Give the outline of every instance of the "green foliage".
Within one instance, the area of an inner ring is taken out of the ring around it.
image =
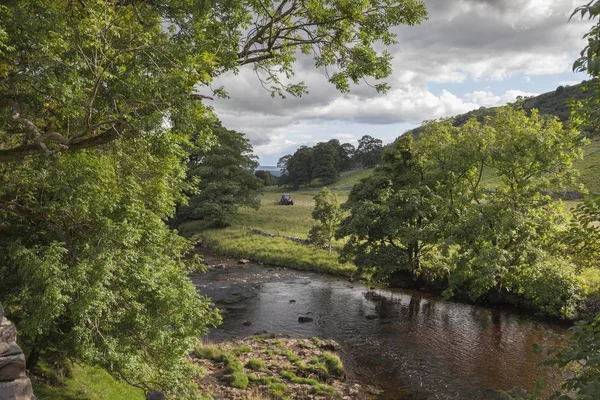
[[[374,138],[368,135],[364,135],[358,142],[358,146],[354,154],[355,162],[360,165],[367,168],[372,168],[380,162],[383,148],[382,141],[379,139]]]
[[[36,376],[31,376],[33,388],[37,399],[45,400],[142,400],[146,397],[144,393],[141,389],[134,388],[124,382],[116,380],[105,371],[97,367],[93,367],[78,365],[72,365],[68,371],[68,377],[59,375],[55,369],[41,362],[40,367],[40,374],[44,375],[44,381]],[[49,380],[53,384],[47,383]]]
[[[297,190],[300,186],[323,185],[330,185],[338,180],[342,172],[347,171],[356,165],[363,165],[372,166],[380,161],[382,148],[381,140],[366,136],[364,136],[360,154],[350,143],[341,144],[337,139],[319,143],[313,147],[302,146],[292,155],[287,155],[280,158],[277,165],[282,170],[278,185],[288,185]]]
[[[576,60],[573,65],[573,70],[577,72],[586,72],[593,76],[600,76],[600,23],[597,22],[582,38],[587,39],[587,44],[581,52],[581,57]],[[595,20],[600,14],[600,3],[596,0],[591,0],[586,4],[576,8],[572,14],[571,19],[579,13],[582,19],[587,17],[590,20]]]
[[[196,263],[183,263],[183,258],[190,246],[189,242],[168,229],[163,221],[171,215],[175,202],[182,197],[179,187],[185,187],[183,169],[178,161],[182,155],[175,133],[164,132],[136,145],[126,138],[112,144],[110,151],[92,149],[50,158],[37,156],[20,163],[0,163],[0,197],[3,203],[0,230],[0,290],[2,302],[20,330],[20,341],[29,355],[30,367],[34,367],[40,353],[49,361],[75,360],[98,366],[141,387],[155,386],[166,391],[195,391],[182,377],[197,374],[184,357],[200,335],[207,333],[208,326],[218,324],[220,318],[205,298],[201,297],[187,275],[197,267]],[[161,148],[161,152],[153,153],[151,148]]]
[[[276,185],[278,181],[277,177],[272,174],[271,172],[262,170],[257,170],[254,175],[262,181],[264,186],[272,186]]]
[[[423,255],[422,251],[436,241],[437,210],[435,196],[424,182],[419,157],[414,150],[414,144],[411,136],[401,136],[384,154],[382,164],[375,169],[372,176],[364,179],[353,188],[344,207],[350,212],[350,216],[345,219],[337,233],[338,237],[349,237],[342,251],[342,260],[352,259],[359,268],[373,273],[379,278],[391,278],[396,274],[406,271],[416,275],[420,274]]]
[[[572,217],[570,223],[570,229],[566,234],[564,239],[566,243],[572,250],[572,256],[580,270],[586,268],[593,268],[600,272],[600,197],[595,198],[590,198],[578,205],[576,209],[572,212]]]
[[[549,313],[571,318],[575,316],[581,300],[577,271],[567,254],[567,249],[560,240],[565,220],[560,208],[546,193],[553,189],[565,188],[574,182],[573,162],[580,156],[578,133],[564,127],[554,118],[542,118],[534,109],[529,115],[523,110],[504,106],[482,124],[474,118],[457,127],[449,120],[428,123],[416,143],[409,134],[400,138],[384,153],[383,163],[375,169],[373,176],[360,182],[351,192],[346,206],[351,214],[343,223],[337,237],[349,237],[342,253],[343,257],[354,260],[358,267],[372,272],[377,276],[389,279],[403,271],[411,272],[414,278],[424,277],[438,281],[440,286],[447,286],[446,295],[468,295],[472,299],[499,299],[508,294],[520,296],[529,305]],[[484,173],[495,177],[496,184],[492,192],[482,184]]]
[[[248,207],[257,208],[261,205],[258,197],[263,186],[261,180],[254,175],[254,170],[258,165],[256,158],[252,153],[252,147],[243,134],[227,129],[217,124],[212,127],[212,132],[218,140],[218,144],[210,148],[196,147],[189,156],[189,180],[197,183],[194,187],[199,193],[190,197],[188,205],[179,208],[175,223],[190,219],[203,220],[208,227],[223,227],[228,226],[239,207]]]
[[[313,219],[317,221],[317,225],[314,225],[309,232],[309,237],[313,243],[320,244],[328,244],[329,254],[332,252],[332,243],[335,237],[335,233],[341,223],[344,214],[337,195],[325,187],[314,197],[315,203],[315,207],[312,213]]]
[[[325,143],[320,143],[312,148],[312,159],[311,163],[312,171],[312,177],[319,180],[322,184],[327,185],[335,182],[338,178],[340,170],[338,169],[340,163],[339,154],[335,146],[329,142]]]
[[[544,380],[538,382],[533,393],[529,393],[521,388],[516,388],[504,394],[504,398],[508,400],[540,400],[546,398],[556,400],[581,400],[596,399],[600,397],[600,314],[591,322],[579,322],[569,330],[569,335],[561,344],[546,348],[548,357],[542,364],[552,366],[556,366],[569,373],[569,378],[562,382],[561,389],[548,396],[543,396]],[[543,349],[538,347],[538,352]]]

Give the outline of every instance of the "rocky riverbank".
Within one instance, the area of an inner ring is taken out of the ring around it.
[[[192,355],[193,361],[204,368],[205,374],[202,380],[198,382],[202,391],[217,399],[239,400],[246,399],[332,399],[336,400],[365,399],[375,399],[378,391],[373,388],[345,382],[344,368],[338,355],[339,345],[334,341],[315,338],[305,339],[292,339],[263,333],[252,337],[215,344],[205,343],[199,346]]]

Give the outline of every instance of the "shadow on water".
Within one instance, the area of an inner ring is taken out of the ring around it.
[[[323,275],[249,265],[194,275],[192,279],[203,294],[208,295],[223,312],[225,322],[210,333],[210,339],[216,341],[247,336],[259,331],[275,332],[297,337],[315,336],[334,339],[342,345],[342,357],[349,380],[374,385],[384,390],[384,399],[488,399],[501,398],[495,390],[521,386],[531,389],[537,380],[551,371],[538,366],[541,357],[531,351],[533,343],[543,344],[548,341],[544,331],[565,332],[563,327],[505,311],[446,301],[427,294],[390,289],[371,289],[361,284]],[[310,316],[314,322],[302,324],[298,322],[298,316]],[[250,321],[252,326],[244,326],[243,321]]]

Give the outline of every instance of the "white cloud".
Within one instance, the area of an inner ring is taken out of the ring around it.
[[[527,91],[498,89],[497,83],[511,77],[522,76],[530,83],[537,77],[569,72],[577,52],[584,44],[580,37],[592,24],[575,20],[567,23],[568,17],[576,5],[570,0],[426,0],[430,18],[420,26],[395,28],[400,43],[392,48],[394,73],[388,81],[393,89],[383,96],[365,85],[353,89],[350,94],[340,94],[327,81],[322,72],[312,68],[310,58],[301,59],[296,69],[296,77],[308,85],[310,93],[300,98],[274,99],[262,88],[250,68],[242,68],[237,76],[232,74],[220,78],[216,85],[224,85],[232,98],[214,101],[214,107],[226,126],[246,133],[254,145],[256,153],[265,158],[278,156],[301,145],[337,138],[344,141],[356,140],[358,134],[348,131],[349,124],[365,124],[372,127],[394,124],[418,124],[424,120],[450,116],[483,106],[490,107],[513,101],[519,95],[526,96],[535,94]],[[428,89],[428,84],[446,85],[450,88],[437,94]],[[485,87],[491,84],[496,85],[496,91]]]

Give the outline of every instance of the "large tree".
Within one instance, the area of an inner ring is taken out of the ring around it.
[[[252,64],[268,90],[277,93],[302,94],[306,89],[302,83],[288,84],[298,52],[312,54],[316,66],[333,72],[328,78],[339,90],[348,91],[350,83],[373,77],[379,90],[388,87],[381,81],[391,73],[389,52],[375,50],[375,43],[393,44],[396,36],[389,31],[393,25],[418,23],[427,15],[423,3],[417,0],[369,0],[364,2],[283,0],[274,2],[252,1],[163,0],[150,2],[138,0],[88,0],[84,1],[10,0],[0,7],[0,50],[3,56],[0,62],[0,144],[0,160],[16,159],[34,153],[78,150],[109,142],[122,136],[139,136],[140,130],[150,131],[157,125],[143,125],[151,116],[164,117],[174,109],[203,96],[196,94],[195,88],[206,89],[214,77],[226,71],[236,71],[242,65]]]
[[[198,183],[193,186],[198,193],[191,195],[188,205],[181,207],[177,214],[177,221],[194,220],[203,220],[207,227],[223,227],[228,226],[237,211],[238,207],[249,207],[258,209],[260,205],[259,195],[263,185],[262,181],[254,175],[254,171],[258,164],[248,139],[241,133],[227,129],[216,123],[212,128],[212,132],[218,140],[218,144],[210,148],[196,147],[189,156],[189,179]]]
[[[393,279],[397,276],[407,273],[416,278],[421,274],[421,265],[428,256],[428,251],[436,244],[439,229],[438,200],[424,179],[424,173],[419,154],[415,150],[412,136],[401,136],[384,154],[382,164],[376,168],[372,176],[364,179],[354,186],[344,207],[351,213],[342,223],[337,235],[348,238],[342,250],[342,258],[353,260],[359,268],[368,272],[380,279]]]

